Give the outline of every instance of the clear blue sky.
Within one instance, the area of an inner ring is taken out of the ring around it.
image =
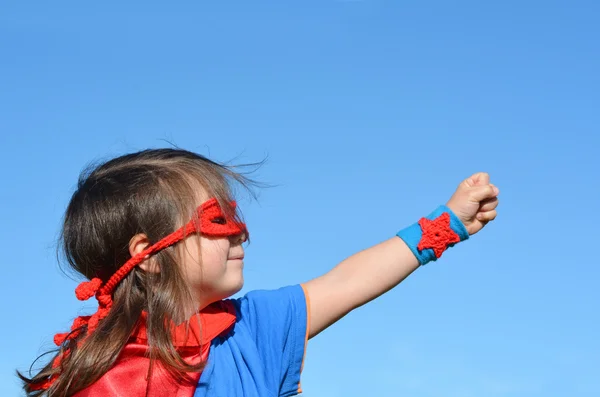
[[[19,395],[13,369],[24,369],[83,308],[72,293],[77,283],[59,272],[54,252],[61,217],[81,169],[90,161],[171,142],[222,161],[270,160],[255,176],[277,186],[260,192],[258,203],[242,197],[241,204],[254,238],[246,256],[246,291],[302,282],[325,272],[348,255],[386,239],[445,201],[463,178],[483,169],[502,190],[498,220],[478,235],[417,272],[396,289],[345,318],[309,343],[303,379],[306,397],[368,396],[455,397],[584,397],[600,395],[599,242],[600,163],[598,159],[600,115],[600,3],[593,1],[321,1],[151,2],[134,1],[84,5],[79,2],[1,2],[0,11],[0,165],[3,171],[0,239],[4,244],[0,282],[1,316],[0,396]]]

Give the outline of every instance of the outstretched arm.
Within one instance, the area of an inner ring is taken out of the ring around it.
[[[407,244],[400,238],[395,236],[379,244],[350,256],[324,275],[303,284],[310,300],[310,322],[309,337],[311,338],[337,321],[351,311],[378,297],[397,285],[419,267],[420,263]],[[498,189],[489,182],[489,176],[485,173],[478,173],[463,181],[446,205],[460,220],[465,227],[469,235],[475,234],[496,217],[496,213]]]

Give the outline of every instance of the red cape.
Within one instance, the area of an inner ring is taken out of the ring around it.
[[[146,313],[142,313],[140,324],[123,350],[114,366],[97,381],[85,389],[75,394],[74,397],[105,397],[109,396],[138,397],[157,397],[161,396],[180,397],[192,397],[201,373],[188,373],[189,381],[176,381],[158,362],[154,362],[150,382],[148,378],[150,361],[148,357],[148,348],[146,330]],[[236,319],[235,308],[230,301],[221,301],[212,304],[191,318],[187,330],[185,323],[174,328],[173,342],[181,356],[190,364],[198,364],[207,360],[211,341],[232,327]]]

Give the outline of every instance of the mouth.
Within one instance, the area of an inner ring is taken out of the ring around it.
[[[237,256],[239,257],[234,257],[228,259],[230,260],[243,260],[244,258],[244,256]]]

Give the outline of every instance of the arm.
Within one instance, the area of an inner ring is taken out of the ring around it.
[[[395,237],[355,254],[343,261],[327,273],[304,284],[305,289],[310,299],[310,323],[309,338],[311,338],[343,317],[349,312],[380,296],[397,285],[419,267],[419,262],[405,243],[399,237]]]
[[[367,303],[393,288],[419,267],[418,259],[400,237],[394,237],[379,244],[350,256],[324,275],[303,284],[310,300],[310,321],[309,338],[313,337],[337,321],[351,311]],[[482,229],[485,224],[495,218],[496,212],[498,190],[489,183],[489,176],[483,172],[474,175],[463,182],[449,201],[447,205],[462,222],[471,235]]]

